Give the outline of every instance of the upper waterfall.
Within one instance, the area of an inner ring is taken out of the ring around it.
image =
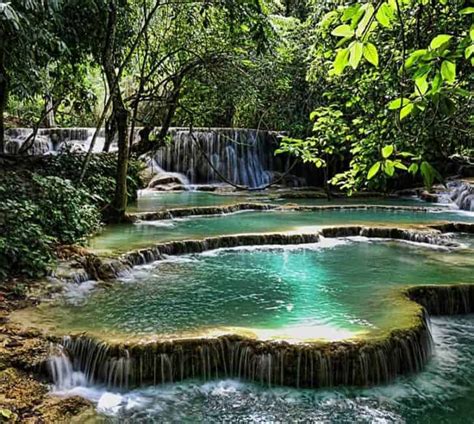
[[[186,175],[191,184],[209,184],[227,182],[252,188],[262,187],[282,177],[288,171],[291,164],[288,156],[275,156],[274,152],[278,147],[278,133],[251,129],[239,129],[223,128],[197,129],[192,132],[188,129],[172,128],[169,133],[172,141],[159,149],[155,156],[156,163],[165,170]],[[304,179],[293,176],[286,176],[284,183],[288,185],[304,185]]]
[[[278,147],[280,133],[250,129],[212,128],[190,130],[185,128],[170,128],[167,142],[161,146],[148,162],[154,164],[150,168],[154,173],[169,174],[176,176],[192,185],[203,184],[229,183],[254,188],[260,188],[277,181],[287,186],[301,186],[307,184],[305,179],[289,173],[292,161],[287,155],[275,156],[275,151]],[[84,152],[88,150],[95,131],[95,128],[57,128],[55,129],[40,129],[28,151],[31,155],[57,154],[67,150],[78,152]],[[18,128],[7,130],[6,152],[16,154],[32,133],[32,129]],[[94,147],[94,152],[102,152],[105,141],[105,132],[101,129]],[[296,175],[305,174],[300,166]],[[116,145],[112,144],[112,151],[116,149]],[[139,129],[135,129],[138,135]]]

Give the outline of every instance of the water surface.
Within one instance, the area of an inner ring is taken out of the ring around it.
[[[409,326],[413,320],[415,305],[406,301],[398,294],[401,289],[411,285],[472,282],[474,259],[471,250],[441,250],[416,244],[355,238],[348,240],[328,240],[312,245],[227,249],[173,258],[135,269],[131,275],[105,288],[98,288],[89,296],[68,299],[57,306],[46,305],[40,308],[41,314],[66,331],[87,331],[101,335],[122,334],[137,337],[157,334],[163,337],[197,335],[246,331],[263,339],[282,338],[289,340],[318,339],[335,340],[359,336],[379,336],[392,329]]]
[[[191,217],[180,219],[160,221],[145,221],[134,224],[116,225],[107,226],[101,234],[90,240],[89,247],[101,253],[124,252],[152,245],[161,242],[174,240],[197,239],[214,236],[244,233],[255,233],[278,232],[300,230],[309,227],[317,227],[333,225],[348,225],[352,224],[367,225],[401,225],[424,224],[442,221],[451,221],[474,222],[474,214],[460,213],[456,211],[428,212],[380,210],[326,210],[306,212],[280,211],[248,211],[225,215],[198,217]]]

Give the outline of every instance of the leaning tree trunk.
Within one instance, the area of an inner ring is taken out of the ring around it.
[[[5,153],[5,128],[4,121],[6,108],[7,104],[8,94],[8,78],[5,66],[5,52],[4,47],[1,40],[1,32],[0,35],[0,153]]]

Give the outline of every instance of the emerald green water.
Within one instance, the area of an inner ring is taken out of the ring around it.
[[[474,214],[460,214],[449,211],[432,213],[403,211],[365,210],[330,210],[326,211],[298,212],[285,211],[243,212],[234,214],[203,217],[192,217],[181,219],[162,221],[152,221],[133,224],[109,226],[98,236],[90,240],[89,245],[92,249],[103,253],[128,251],[165,241],[202,238],[213,236],[246,233],[260,233],[299,230],[306,227],[316,227],[332,225],[363,224],[422,224],[448,220],[453,221],[474,222]]]
[[[278,192],[260,192],[251,194],[243,192],[236,194],[229,193],[223,194],[195,191],[173,192],[155,192],[150,190],[142,191],[137,201],[129,206],[129,212],[148,212],[174,208],[208,206],[220,206],[245,202],[251,203],[256,202],[274,203],[277,204],[292,203],[302,205],[352,204],[375,204],[421,206],[426,204],[416,199],[408,198],[392,199],[394,198],[373,198],[369,199],[353,198],[342,198],[329,201],[325,199],[315,198],[303,198],[299,199],[287,198],[280,198]]]
[[[129,205],[128,210],[131,212],[147,212],[167,209],[187,207],[210,206],[219,206],[248,201],[249,196],[226,194],[218,194],[206,192],[195,192],[191,191],[177,192],[155,192],[147,190],[141,194],[135,203]]]
[[[431,248],[396,242],[371,242],[359,238],[350,240],[333,240],[308,246],[219,250],[206,253],[175,258],[138,268],[128,277],[107,288],[95,290],[91,295],[83,298],[71,297],[69,301],[54,307],[48,305],[40,312],[66,330],[90,331],[97,334],[128,334],[135,337],[155,334],[166,335],[201,334],[235,327],[249,329],[261,338],[283,337],[289,339],[339,339],[361,335],[379,335],[388,329],[407,326],[413,319],[413,304],[401,301],[396,289],[410,285],[455,282],[472,283],[473,251],[439,251]],[[447,266],[446,257],[457,266]]]

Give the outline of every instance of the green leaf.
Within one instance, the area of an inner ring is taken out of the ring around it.
[[[369,29],[367,29],[369,22],[371,22],[372,17],[374,13],[374,8],[372,4],[368,3],[367,3],[363,6],[365,10],[365,13],[357,28],[356,33],[357,36],[360,37],[364,34],[369,32]]]
[[[463,15],[473,14],[474,12],[474,7],[468,7],[463,9],[459,12],[462,16]]]
[[[361,5],[357,3],[354,4],[346,8],[341,19],[343,22],[347,21],[351,19],[357,14],[361,7]]]
[[[472,45],[468,47],[465,50],[465,58],[468,59],[470,58],[473,53],[474,55],[474,45]]]
[[[358,66],[361,60],[363,52],[363,45],[361,42],[355,41],[350,48],[350,54],[349,63],[352,67],[353,69],[357,69]]]
[[[379,62],[379,58],[377,50],[375,46],[371,43],[368,42],[364,44],[363,50],[363,54],[365,58],[368,62],[372,64],[376,67],[378,67]]]
[[[428,162],[424,161],[421,163],[420,170],[421,174],[423,178],[426,188],[431,189],[432,186],[434,182],[434,180],[437,174],[436,170],[428,163]]]
[[[409,169],[401,162],[398,161],[394,162],[395,169],[396,168],[407,171]]]
[[[393,18],[393,11],[391,7],[386,3],[383,3],[378,10],[376,14],[376,18],[379,23],[383,26],[387,28],[391,28],[391,21]]]
[[[415,174],[418,172],[419,166],[417,163],[412,163],[408,169],[408,172],[414,175]]]
[[[343,72],[345,68],[349,63],[349,50],[350,49],[346,48],[338,51],[333,65],[335,75],[341,75]]]
[[[440,89],[442,85],[442,78],[440,72],[438,71],[435,76],[432,82],[432,88],[431,92],[433,93],[437,93]]]
[[[376,162],[370,169],[368,173],[367,178],[369,180],[373,178],[379,172],[381,164],[381,162]]]
[[[391,177],[393,176],[395,172],[395,168],[392,161],[387,161],[384,165],[384,170],[385,174]]]
[[[382,150],[382,155],[384,159],[385,159],[389,158],[392,154],[394,150],[394,146],[392,145],[386,145]]]
[[[441,69],[441,74],[444,80],[450,84],[454,83],[456,76],[456,64],[452,62],[446,60],[442,62]]]
[[[440,34],[433,39],[430,44],[431,49],[436,49],[442,46],[446,43],[449,42],[452,37],[451,35],[445,34]]]
[[[349,27],[351,26],[347,25],[341,25],[337,27],[330,33],[334,36],[341,37],[352,37],[354,34],[354,30]]]
[[[407,69],[411,67],[420,60],[420,58],[424,56],[428,51],[425,49],[421,49],[415,51],[409,55],[405,62],[405,68],[407,68]]]
[[[405,105],[409,104],[412,102],[407,98],[399,98],[392,101],[388,104],[388,108],[391,110],[393,110],[400,109],[402,106],[402,102],[404,106]]]
[[[402,120],[408,116],[413,110],[414,109],[414,105],[413,103],[409,103],[400,110],[400,120]]]
[[[428,82],[427,81],[427,74],[415,80],[415,84],[417,89],[417,94],[424,96],[428,90],[429,86]]]
[[[472,25],[471,26],[469,32],[471,40],[474,41],[474,24]]]

